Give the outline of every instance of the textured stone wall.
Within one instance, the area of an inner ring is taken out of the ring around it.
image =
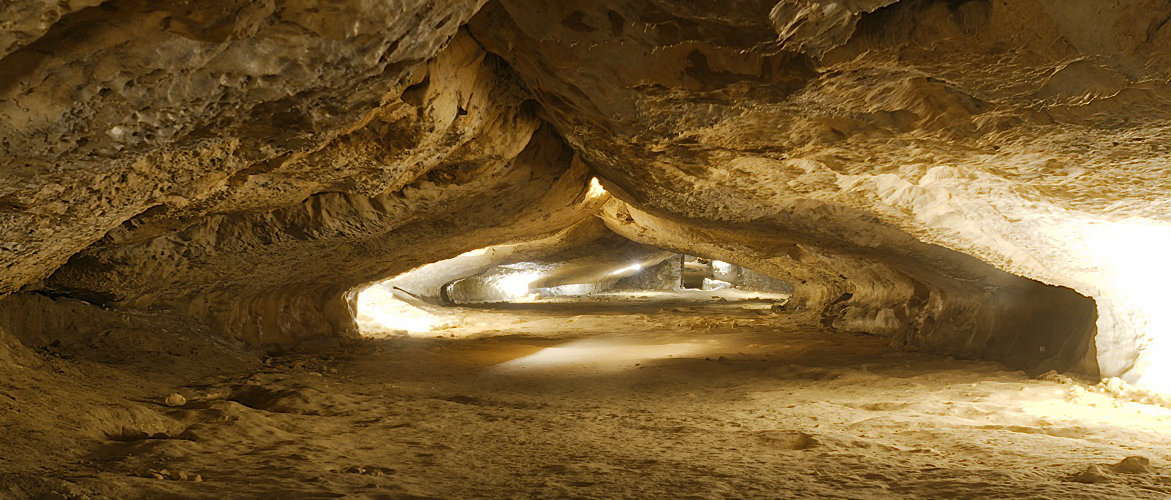
[[[318,177],[323,169],[311,168],[309,176],[284,174],[281,169],[369,119],[370,113],[420,75],[414,69],[439,51],[478,7],[477,2],[337,2],[320,9],[315,2],[153,2],[142,0],[49,3],[36,0],[7,1],[3,41],[8,41],[0,75],[0,169],[4,178],[0,199],[0,294],[46,277],[71,256],[135,217],[163,219],[168,230],[204,216],[275,207],[302,200],[314,192],[359,188],[344,175]]]
[[[1128,378],[1171,383],[1171,330],[1171,217],[1171,5],[1165,1],[1023,0],[680,1],[534,0],[364,2],[236,1],[175,2],[14,0],[0,7],[0,294],[67,296],[114,310],[170,313],[247,343],[280,344],[349,330],[352,289],[474,248],[544,240],[593,216],[607,199],[589,188],[595,175],[615,198],[600,213],[609,228],[636,241],[745,265],[795,286],[794,303],[830,328],[891,336],[899,345]]]
[[[1155,254],[1171,252],[1171,147],[1171,22],[1171,6],[1164,1],[1139,0],[1114,4],[1090,1],[972,1],[724,2],[716,9],[697,3],[664,1],[625,3],[585,0],[538,6],[531,0],[498,0],[485,5],[469,25],[477,40],[510,63],[536,97],[549,120],[619,198],[642,209],[692,220],[725,222],[765,233],[778,226],[820,245],[878,261],[931,259],[914,251],[916,240],[968,254],[1004,271],[1075,290],[1097,300],[1097,357],[1104,374],[1137,381],[1155,353],[1171,354],[1170,285],[1143,286],[1141,276],[1171,284],[1171,267]],[[899,300],[915,295],[911,286],[867,293]],[[842,281],[829,271],[817,287],[838,290]]]
[[[571,167],[573,154],[548,127],[543,127],[507,70],[461,34],[431,61],[412,70],[398,97],[386,98],[349,130],[313,150],[274,159],[263,167],[237,176],[225,198],[218,199],[220,210],[197,217],[164,205],[130,217],[67,262],[36,287],[46,292],[80,298],[108,307],[171,310],[215,326],[230,337],[261,344],[276,344],[294,339],[348,331],[352,312],[345,293],[358,285],[474,248],[557,231],[590,215],[584,166]]]
[[[643,269],[637,273],[622,279],[615,283],[615,288],[620,289],[647,290],[676,290],[681,287],[682,271],[682,264],[678,256],[672,256],[655,265]]]
[[[905,348],[949,353],[957,356],[1000,360],[1011,366],[1036,372],[1054,369],[1094,374],[1098,373],[1093,345],[1095,302],[1068,289],[1050,286],[1006,273],[967,255],[919,242],[905,242],[899,257],[874,248],[868,252],[845,248],[833,248],[786,228],[679,220],[642,211],[614,198],[603,209],[605,223],[615,232],[632,240],[688,254],[703,255],[748,267],[795,285],[790,309],[835,330],[889,336],[893,344]]]
[[[732,281],[733,285],[739,288],[743,288],[755,290],[763,290],[789,292],[793,290],[792,284],[787,283],[747,268],[739,267],[736,279]]]

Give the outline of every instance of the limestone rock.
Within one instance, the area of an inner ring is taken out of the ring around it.
[[[1171,380],[1171,366],[1154,359],[1171,348],[1166,300],[1171,299],[1171,196],[1171,51],[1171,3],[1137,0],[1123,4],[905,0],[676,2],[411,0],[404,2],[195,2],[16,0],[0,10],[0,294],[31,293],[83,300],[110,310],[166,312],[250,345],[284,344],[353,332],[352,291],[364,284],[478,248],[539,242],[597,215],[615,233],[637,242],[737,262],[794,285],[794,303],[827,329],[887,335],[898,346],[1004,361],[1012,366],[1114,377],[1140,384]]]
[[[177,393],[171,393],[165,398],[164,402],[167,406],[172,407],[181,407],[187,404],[187,399],[183,396]]]
[[[1084,470],[1070,478],[1071,481],[1089,484],[1095,484],[1113,481],[1108,472],[1102,467],[1095,464],[1091,464]]]
[[[1118,463],[1110,466],[1110,469],[1115,472],[1130,474],[1150,473],[1150,459],[1140,456],[1130,456],[1123,459]]]

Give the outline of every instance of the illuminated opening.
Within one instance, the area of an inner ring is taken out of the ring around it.
[[[681,254],[632,242],[610,232],[581,244],[561,248],[554,240],[539,245],[517,244],[488,247],[469,251],[455,257],[420,267],[363,289],[356,296],[359,329],[369,336],[401,335],[436,336],[464,324],[467,313],[463,307],[487,307],[504,304],[566,304],[575,302],[604,303],[618,308],[624,305],[746,303],[765,308],[785,303],[792,294],[793,286],[730,262]]]
[[[370,336],[380,336],[388,334],[401,333],[416,334],[437,331],[457,324],[454,320],[413,305],[395,296],[391,288],[382,284],[376,284],[365,289],[357,295],[357,313],[356,320],[362,332]]]
[[[792,286],[728,262],[684,255],[626,242],[613,247],[610,255],[584,254],[577,250],[553,255],[539,260],[511,263],[494,266],[474,275],[455,280],[444,285],[444,293],[453,303],[461,305],[587,301],[619,302],[654,296],[662,300],[684,300],[709,301],[713,299],[736,300],[751,298],[783,302],[791,295]]]
[[[607,194],[606,190],[604,188],[596,177],[592,177],[588,187],[587,194],[587,198],[597,198]]]

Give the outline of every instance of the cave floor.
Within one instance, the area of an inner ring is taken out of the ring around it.
[[[192,342],[156,340],[151,349],[114,342],[70,350],[68,343],[41,350],[42,365],[6,377],[0,387],[0,439],[9,444],[0,457],[0,497],[34,498],[1167,498],[1171,493],[1170,409],[1121,400],[1064,377],[1031,378],[997,364],[894,351],[883,338],[829,333],[779,313],[720,306],[660,309],[631,313],[598,309],[553,311],[541,307],[464,311],[463,327],[440,332],[449,337],[386,337],[273,357],[264,362],[222,355],[226,347],[217,344],[176,352]],[[172,391],[188,396],[185,406],[169,407],[161,402]]]

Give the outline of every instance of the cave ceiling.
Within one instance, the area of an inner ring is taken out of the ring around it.
[[[215,1],[192,2],[15,0],[0,7],[0,292],[67,295],[111,308],[175,312],[210,324],[245,342],[272,343],[330,332],[351,320],[345,297],[356,287],[477,248],[547,239],[595,217],[621,236],[669,250],[724,258],[795,284],[797,297],[835,328],[887,335],[910,347],[1027,361],[1139,379],[1171,339],[1167,283],[1171,277],[1171,27],[1171,4],[1161,0],[1119,2],[1036,0],[575,1]]]

